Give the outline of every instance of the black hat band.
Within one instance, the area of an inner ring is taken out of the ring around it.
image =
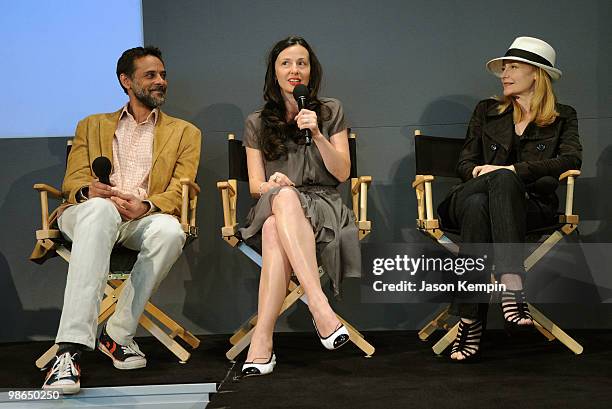
[[[505,53],[504,57],[517,57],[521,58],[554,68],[551,62],[539,55],[525,50],[515,48],[511,48]]]

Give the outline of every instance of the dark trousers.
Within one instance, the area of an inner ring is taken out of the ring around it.
[[[555,215],[550,208],[533,199],[527,198],[525,186],[518,176],[510,170],[501,169],[470,180],[464,183],[449,196],[447,221],[459,229],[461,237],[460,254],[474,256],[493,255],[496,276],[506,273],[525,274],[523,245],[527,229],[549,224]],[[451,304],[450,313],[466,318],[485,320],[489,303],[464,302],[456,296]],[[489,282],[491,271],[484,271],[478,275],[467,277],[470,282]]]

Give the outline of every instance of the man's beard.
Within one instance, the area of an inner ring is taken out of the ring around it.
[[[133,82],[132,89],[136,98],[142,103],[150,109],[154,109],[164,104],[166,97],[166,87],[160,86],[147,90],[141,87],[137,82]],[[152,93],[155,91],[161,91],[161,96],[156,96]]]

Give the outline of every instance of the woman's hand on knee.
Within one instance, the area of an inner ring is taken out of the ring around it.
[[[270,177],[268,181],[268,183],[273,184],[273,187],[280,186],[295,186],[295,184],[284,174],[280,172],[274,172]]]

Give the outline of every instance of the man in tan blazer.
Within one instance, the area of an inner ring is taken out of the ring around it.
[[[160,50],[153,47],[139,47],[124,51],[117,64],[117,77],[130,101],[118,112],[88,116],[78,124],[62,187],[66,202],[61,207],[57,221],[62,234],[73,243],[61,319],[56,340],[59,348],[54,365],[47,374],[43,388],[60,388],[66,393],[77,393],[80,389],[80,370],[79,359],[82,351],[96,348],[97,319],[109,268],[111,250],[117,244],[140,252],[113,314],[103,328],[98,340],[98,349],[111,358],[117,369],[134,369],[146,366],[146,359],[133,338],[140,317],[147,301],[180,255],[185,241],[185,236],[178,220],[181,208],[181,178],[195,179],[200,158],[201,132],[190,123],[164,114],[159,108],[165,101],[167,85],[165,69]],[[108,185],[97,179],[92,169],[93,160],[101,156],[108,158],[112,166]],[[33,258],[45,255],[34,252]]]

